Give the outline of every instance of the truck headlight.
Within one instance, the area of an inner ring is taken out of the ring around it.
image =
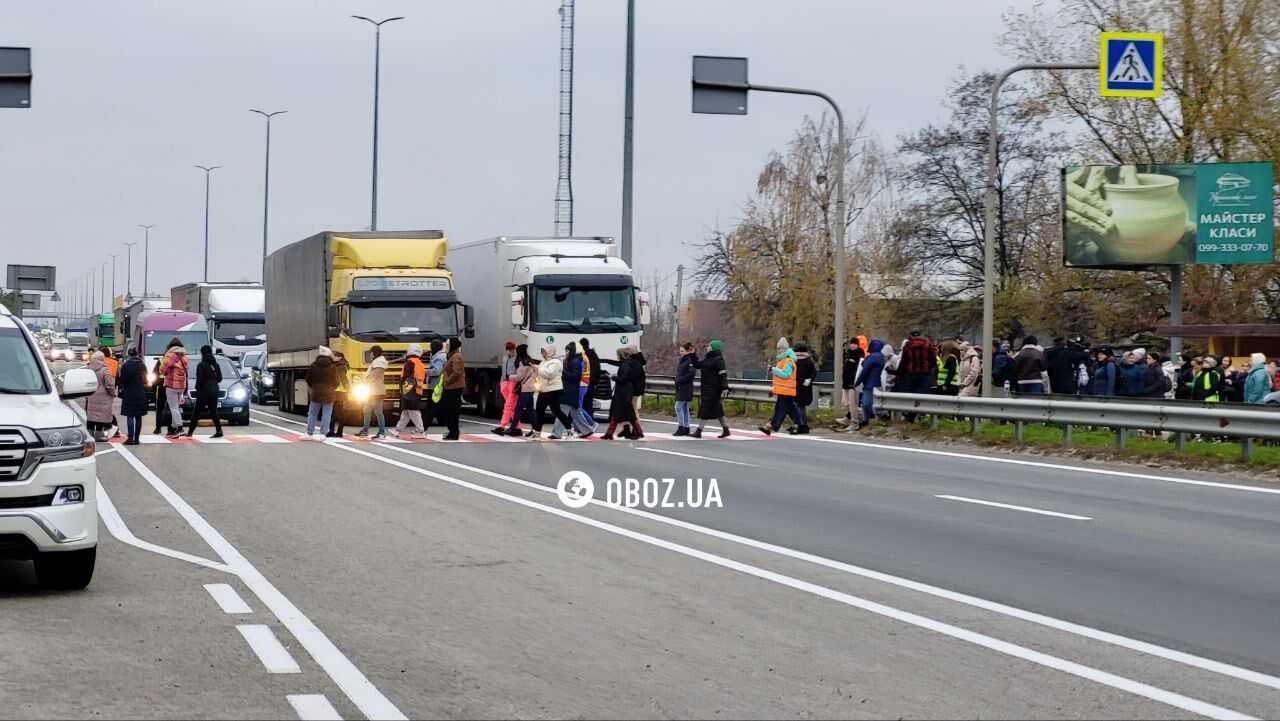
[[[232,400],[238,401],[243,400],[247,397],[247,393],[245,389],[242,385],[236,385],[231,388],[228,393],[228,397]]]
[[[361,385],[357,385],[353,387],[351,393],[353,398],[358,401],[365,401],[370,397],[371,391],[369,387],[363,384]]]
[[[146,378],[148,385],[153,385],[158,379],[157,373],[152,372],[147,372]]]
[[[42,447],[31,451],[45,461],[55,461],[70,460],[92,456],[96,447],[93,439],[82,426],[35,430],[42,443]]]

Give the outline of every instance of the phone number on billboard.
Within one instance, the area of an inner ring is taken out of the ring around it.
[[[1201,252],[1239,252],[1262,251],[1269,249],[1269,245],[1264,243],[1258,244],[1198,244],[1197,249]]]

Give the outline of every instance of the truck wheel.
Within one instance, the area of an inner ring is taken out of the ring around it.
[[[96,547],[77,551],[47,552],[39,554],[34,561],[35,571],[38,583],[43,588],[53,590],[79,590],[87,587],[92,578],[96,560]]]
[[[292,410],[289,406],[289,395],[277,390],[277,407],[283,413],[288,413]],[[289,382],[288,373],[283,371],[279,371],[276,376],[277,388],[284,388]]]
[[[497,385],[488,373],[481,373],[477,380],[476,403],[478,414],[482,417],[499,417],[499,410],[500,406],[496,400],[497,390]]]

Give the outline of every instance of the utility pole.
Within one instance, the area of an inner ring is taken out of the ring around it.
[[[149,296],[149,230],[155,225],[146,225],[138,224],[138,227],[144,228],[144,297]]]
[[[259,110],[252,109],[249,111],[262,115],[266,120],[266,144],[264,170],[263,231],[263,281],[265,285],[266,260],[268,253],[268,225],[269,203],[270,157],[271,127],[271,118],[276,115],[288,112],[283,110],[269,113]]]
[[[375,26],[375,67],[373,117],[373,134],[371,206],[371,231],[377,231],[378,177],[378,141],[379,119],[380,65],[380,33],[382,24],[404,19],[404,16],[387,18],[378,22],[364,16],[351,16],[355,18],[368,22]]]
[[[131,270],[132,266],[131,257],[132,247],[138,243],[135,242],[126,242],[122,243],[127,247],[127,269],[126,298],[132,300],[131,287]]]
[[[679,264],[676,269],[677,281],[675,300],[674,314],[672,330],[672,346],[678,345],[679,318],[681,306],[683,271],[683,265]]]
[[[572,147],[573,117],[573,101],[574,17],[575,11],[574,0],[563,0],[559,12],[561,19],[561,35],[559,81],[558,176],[555,203],[554,237],[571,237],[573,233]]]
[[[627,26],[626,30],[623,157],[621,251],[622,260],[630,266],[632,262],[633,192],[633,137],[634,115],[634,46],[635,24],[635,0],[627,0]]]
[[[204,269],[203,278],[204,282],[208,282],[209,240],[209,220],[210,198],[210,184],[211,172],[223,166],[206,166],[194,165],[198,168],[204,171],[206,175],[205,202],[204,221]]]

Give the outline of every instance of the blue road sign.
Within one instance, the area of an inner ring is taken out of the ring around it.
[[[1108,97],[1158,97],[1161,91],[1163,38],[1160,34],[1137,33],[1102,33],[1099,62],[1101,95]]]

